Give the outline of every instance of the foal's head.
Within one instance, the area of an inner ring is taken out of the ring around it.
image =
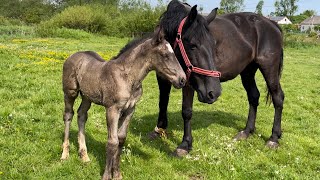
[[[169,80],[174,86],[176,88],[180,88],[184,86],[186,82],[186,77],[185,73],[179,63],[170,44],[165,40],[163,31],[162,30],[158,28],[155,33],[151,41],[151,49],[149,49],[151,60],[151,62],[152,68],[156,70],[158,74]]]

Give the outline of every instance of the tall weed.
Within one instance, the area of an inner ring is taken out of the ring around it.
[[[296,33],[285,33],[284,38],[284,43],[285,47],[294,48],[306,48],[320,46],[320,40],[315,37],[309,37],[308,34]]]

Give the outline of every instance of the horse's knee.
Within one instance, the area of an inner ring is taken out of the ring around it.
[[[277,93],[274,93],[273,98],[273,103],[275,108],[281,108],[281,109],[283,108],[283,104],[285,96],[282,90],[281,89],[275,92]]]
[[[64,121],[71,121],[73,117],[74,113],[73,111],[65,111],[63,115]]]
[[[65,96],[72,98],[76,98],[78,95],[78,90],[76,89],[70,89],[64,88],[64,92]]]
[[[117,147],[119,145],[119,141],[118,138],[111,138],[113,139],[108,139],[107,146],[107,148],[112,147],[110,148]]]
[[[182,112],[182,116],[184,120],[190,120],[192,117],[192,109],[183,109]]]
[[[125,134],[119,134],[118,137],[120,147],[121,146],[125,143],[127,135]]]
[[[248,100],[250,104],[254,106],[258,106],[259,104],[260,93],[258,89],[255,89],[249,92],[248,93]]]

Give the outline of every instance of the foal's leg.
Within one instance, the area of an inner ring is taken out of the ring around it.
[[[192,137],[191,126],[192,110],[193,104],[194,90],[188,85],[184,87],[183,88],[183,96],[182,111],[182,115],[184,122],[184,134],[182,142],[177,148],[176,151],[176,155],[180,157],[183,156],[185,156],[191,149],[192,151],[192,142],[193,138]]]
[[[267,146],[271,148],[277,148],[279,145],[278,139],[281,138],[281,122],[283,106],[284,98],[284,94],[281,87],[280,82],[280,70],[281,68],[279,67],[281,63],[279,62],[283,59],[281,59],[277,57],[271,61],[269,61],[274,63],[272,64],[263,64],[261,68],[260,69],[266,81],[268,89],[272,97],[272,99],[275,111],[274,118],[274,122],[272,130],[272,134],[267,143]]]
[[[82,101],[77,113],[78,113],[78,128],[79,130],[78,135],[79,151],[79,155],[83,162],[89,162],[90,160],[90,159],[87,153],[87,150],[85,138],[85,124],[87,120],[88,116],[88,113],[87,113],[91,106],[91,102],[84,96],[82,94]]]
[[[160,95],[159,96],[159,109],[158,120],[157,125],[155,129],[151,134],[150,132],[150,138],[154,139],[155,138],[162,135],[165,135],[165,129],[166,129],[168,125],[167,110],[171,88],[171,83],[168,81],[162,78],[157,75],[157,78],[159,90]]]
[[[79,93],[75,90],[69,90],[68,92],[64,92],[64,98],[65,108],[63,116],[64,121],[65,125],[64,134],[64,141],[62,147],[63,145],[63,152],[61,158],[61,160],[66,160],[69,156],[69,150],[70,146],[69,141],[70,127],[71,123],[74,113],[73,108],[74,102],[78,94]]]
[[[238,140],[247,139],[249,135],[255,131],[255,124],[256,120],[257,108],[259,104],[259,100],[260,94],[256,84],[255,78],[255,74],[258,68],[258,66],[256,63],[252,63],[241,73],[241,77],[242,83],[247,93],[247,96],[249,104],[249,112],[246,126],[244,130],[238,133],[236,137],[233,139]]]
[[[119,122],[120,128],[119,126],[118,134],[119,144],[117,153],[115,158],[116,158],[115,162],[113,165],[113,178],[116,179],[122,179],[122,177],[120,171],[120,156],[122,152],[122,149],[126,139],[129,123],[132,117],[135,108],[134,107],[125,111],[120,118]]]
[[[120,111],[118,108],[118,107],[113,106],[107,109],[106,108],[107,114],[107,124],[108,134],[107,147],[106,145],[107,152],[106,157],[107,155],[106,161],[106,165],[103,177],[104,180],[109,179],[107,180],[112,179],[113,166],[115,162],[116,157],[119,145],[118,132],[118,123],[120,115]]]

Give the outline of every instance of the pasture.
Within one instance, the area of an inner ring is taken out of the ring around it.
[[[300,48],[285,48],[284,59],[284,68],[281,81],[285,96],[282,126],[283,134],[279,148],[275,150],[266,148],[265,143],[271,132],[273,120],[273,107],[265,104],[265,83],[259,71],[256,78],[261,95],[257,118],[256,132],[246,141],[235,142],[231,139],[240,130],[245,127],[248,109],[247,98],[239,77],[234,80],[222,84],[222,94],[218,101],[212,105],[202,104],[195,100],[192,123],[194,140],[193,151],[186,157],[181,159],[171,156],[173,152],[182,139],[183,129],[183,123],[181,115],[181,90],[172,89],[169,107],[169,137],[165,139],[148,140],[147,134],[153,130],[156,124],[158,109],[158,89],[154,71],[143,82],[144,93],[137,106],[136,111],[130,125],[128,136],[121,158],[121,168],[124,179],[276,179],[320,179],[320,95],[320,61],[319,57],[320,45]],[[0,36],[0,179],[99,179],[104,171],[105,163],[105,149],[107,134],[104,107],[93,105],[90,110],[86,130],[88,152],[91,162],[83,164],[78,156],[77,131],[76,114],[72,123],[70,140],[71,144],[69,160],[62,162],[60,158],[62,150],[63,130],[64,126],[62,118],[63,108],[63,95],[61,81],[63,62],[68,56],[77,51],[84,50],[95,50],[106,59],[111,59],[129,40],[92,35],[81,39],[43,38],[24,36]],[[77,99],[76,108],[81,102]]]

